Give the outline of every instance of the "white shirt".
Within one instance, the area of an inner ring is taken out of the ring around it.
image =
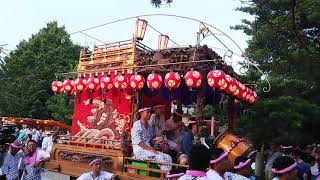
[[[32,140],[36,141],[37,142],[39,140],[40,136],[40,134],[38,130],[34,130],[32,133]]]
[[[91,173],[92,172],[85,173],[80,176],[77,180],[111,180],[114,175],[114,174],[104,171],[101,171],[99,176],[98,176],[95,178],[94,179]]]
[[[49,136],[43,138],[42,146],[42,149],[48,152],[49,154],[51,152],[53,144],[53,141],[52,136],[47,137]]]
[[[209,180],[224,180],[223,177],[222,177],[215,171],[211,169],[209,171],[208,170],[206,174]]]
[[[311,166],[310,171],[311,169],[311,174],[314,176],[316,176],[320,174],[319,170],[319,166],[318,163],[314,163],[316,164],[313,166]]]

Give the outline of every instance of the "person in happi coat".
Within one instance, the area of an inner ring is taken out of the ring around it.
[[[165,124],[165,128],[164,132],[166,135],[167,140],[168,138],[168,142],[170,149],[173,149],[177,151],[178,152],[180,152],[181,148],[181,143],[183,136],[187,133],[185,125],[182,120],[183,116],[183,114],[182,110],[175,110],[170,119],[166,120]]]
[[[206,173],[208,178],[210,179],[217,180],[224,180],[224,175],[230,168],[230,163],[228,159],[228,152],[225,152],[223,149],[219,148],[215,148],[211,150],[210,151],[210,168],[208,172]]]
[[[24,156],[23,151],[21,151],[22,146],[21,145],[18,141],[14,141],[16,142],[10,144],[10,147],[8,151],[5,155],[3,164],[1,168],[2,173],[5,174],[7,180],[18,180],[19,178],[19,164],[23,156]]]
[[[275,180],[295,180],[298,178],[297,171],[298,173],[297,164],[293,158],[286,156],[282,156],[275,159],[275,160],[272,167],[272,171],[275,175],[276,177],[272,179]]]
[[[149,122],[150,118],[150,114],[151,108],[143,108],[139,110],[139,111],[141,118],[133,124],[133,126],[131,130],[131,134],[133,151],[135,158],[143,160],[152,160],[162,162],[171,163],[173,159],[169,155],[156,150],[154,149],[156,148],[151,147],[151,142],[155,135],[155,131],[154,129]],[[171,170],[171,166],[167,165],[159,165],[160,169],[169,171]]]
[[[157,105],[152,108],[152,109],[154,113],[151,114],[150,121],[151,126],[155,129],[156,136],[163,136],[163,132],[165,129],[165,120],[166,122],[165,113],[165,106],[160,104]]]
[[[102,171],[102,160],[101,158],[97,158],[90,162],[89,166],[91,167],[91,171],[83,174],[78,178],[76,179],[79,180],[119,180],[119,177],[111,173],[104,171]]]
[[[235,173],[227,172],[224,175],[225,180],[252,180],[256,178],[252,177],[253,171],[253,170],[251,167],[252,163],[253,163],[251,159],[241,156],[240,156],[236,158],[234,163],[235,165],[234,167]]]
[[[187,170],[185,174],[181,176],[178,180],[210,180],[210,178],[206,176],[206,171],[209,165],[210,156],[209,151],[204,145],[203,145],[196,144],[192,146],[189,153],[189,164],[190,170]]]
[[[22,176],[22,180],[41,180],[41,173],[43,162],[48,161],[50,158],[50,154],[47,152],[39,148],[37,148],[37,144],[34,140],[30,140],[27,144],[25,155],[23,158],[24,171]]]
[[[196,121],[192,121],[188,120],[185,125],[188,127],[188,132],[182,137],[181,144],[181,149],[182,153],[187,155],[188,157],[190,149],[194,143],[194,138],[198,132],[198,124],[197,126]]]
[[[177,142],[180,140],[175,140],[178,138],[172,138],[176,133],[180,135],[182,133],[178,133],[179,129],[174,129],[176,128],[175,123],[172,118],[165,120],[165,106],[163,105],[156,105],[151,109],[155,112],[151,115],[150,120],[151,125],[155,130],[155,134],[156,138],[154,140],[155,144],[160,146],[163,151],[164,152],[168,153],[169,149],[175,151],[176,153],[180,153],[181,149],[180,142]]]

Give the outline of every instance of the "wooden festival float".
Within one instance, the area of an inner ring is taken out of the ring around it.
[[[130,137],[130,130],[140,107],[151,107],[160,103],[170,107],[174,100],[178,109],[182,109],[183,105],[195,104],[195,120],[202,122],[207,122],[208,133],[213,137],[218,133],[214,131],[214,119],[204,121],[203,112],[205,101],[214,104],[219,104],[223,96],[227,100],[230,107],[238,100],[248,104],[254,104],[257,98],[256,93],[238,81],[238,77],[231,66],[227,65],[219,55],[207,46],[198,44],[194,46],[168,48],[169,35],[159,34],[158,50],[152,49],[142,43],[148,22],[142,19],[137,19],[135,35],[132,39],[113,43],[94,46],[90,53],[82,48],[76,73],[65,73],[58,76],[57,80],[52,83],[52,89],[55,94],[64,92],[68,96],[75,95],[72,131],[72,136],[61,139],[54,146],[51,160],[44,165],[46,169],[76,177],[90,169],[88,165],[91,160],[97,157],[102,157],[105,170],[119,175],[120,179],[165,179],[167,172],[159,169],[155,164],[168,164],[154,161],[140,161],[133,158]],[[233,161],[235,157],[249,152],[251,146],[245,141],[229,133],[219,134],[216,140],[216,145],[226,150],[231,150],[229,158]],[[228,119],[232,121],[234,112],[230,110]],[[173,166],[180,166],[176,164],[169,164]],[[168,108],[168,116],[170,113],[170,108]],[[202,35],[198,32],[198,38]]]

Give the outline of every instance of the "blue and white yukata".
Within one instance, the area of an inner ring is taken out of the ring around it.
[[[49,158],[50,156],[51,155],[47,152],[40,149],[36,149],[36,150],[33,154],[33,156],[29,157],[25,156],[23,160],[24,168],[24,172],[22,178],[22,180],[41,180],[41,176],[42,168],[38,166],[36,167],[33,166],[34,163],[42,159]]]
[[[224,179],[227,180],[251,180],[251,179],[236,173],[226,172],[224,175]]]
[[[85,173],[80,176],[77,180],[111,180],[116,176],[113,174],[105,171],[101,171],[99,175],[98,176],[94,178],[92,174],[92,172]]]
[[[155,136],[155,132],[151,125],[147,124],[150,126],[146,127],[142,124],[140,120],[139,120],[134,123],[132,128],[131,131],[132,144],[133,150],[134,155],[136,159],[145,160],[150,160],[162,162],[171,163],[172,159],[170,155],[163,153],[159,151],[155,154],[147,150],[142,148],[139,144],[141,142],[149,146],[151,141],[154,137]],[[165,165],[159,165],[160,169],[169,171],[171,170],[171,166]]]
[[[19,178],[19,163],[20,163],[22,158],[24,155],[22,151],[19,151],[16,155],[12,155],[10,152],[10,149],[9,152],[6,153],[5,156],[3,164],[1,168],[2,173],[6,175],[6,179],[9,180],[18,180]]]

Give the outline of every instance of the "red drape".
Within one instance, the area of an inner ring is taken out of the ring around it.
[[[132,103],[132,90],[128,90],[122,91],[114,88],[108,92],[104,92],[100,89],[93,92],[87,89],[83,92],[77,94],[75,100],[74,104],[75,104],[73,116],[72,133],[74,136],[80,131],[92,132],[90,137],[95,138],[105,138],[119,140],[121,139],[121,135],[126,131],[129,131],[130,127],[130,119]],[[113,80],[114,75],[113,73],[110,75]],[[126,74],[126,76],[130,77],[130,74]],[[88,137],[90,133],[87,133]],[[101,75],[99,75],[100,80]]]

